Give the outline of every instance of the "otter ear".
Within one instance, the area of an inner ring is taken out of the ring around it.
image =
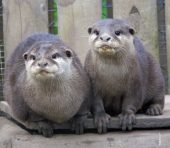
[[[70,58],[72,57],[72,51],[68,50],[65,51],[67,57]]]
[[[27,52],[23,54],[23,59],[26,61],[28,58],[28,53]]]
[[[133,28],[129,28],[129,32],[132,36],[133,35],[135,34],[135,30]]]
[[[88,33],[91,34],[92,30],[92,28],[90,26],[88,29]]]

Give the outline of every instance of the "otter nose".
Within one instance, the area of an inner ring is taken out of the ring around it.
[[[103,42],[107,42],[110,41],[112,37],[106,34],[100,36],[100,40],[105,41]]]
[[[44,68],[49,64],[46,62],[41,62],[43,61],[39,62],[38,61],[38,66],[42,68]]]

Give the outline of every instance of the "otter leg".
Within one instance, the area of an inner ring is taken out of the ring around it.
[[[28,118],[28,114],[29,108],[25,102],[22,96],[21,96],[17,93],[15,94],[13,94],[9,99],[8,97],[8,102],[11,107],[12,110],[15,117],[22,121],[26,121]]]
[[[29,112],[29,116],[27,122],[32,123],[36,123],[38,127],[38,133],[44,136],[45,137],[52,137],[53,135],[53,127],[51,122],[45,119],[34,112],[30,109]]]
[[[143,100],[142,89],[139,81],[138,81],[131,83],[131,87],[125,95],[124,94],[122,105],[122,111],[120,115],[119,116],[120,121],[120,125],[123,131],[127,130],[131,130],[133,129],[133,125],[136,124],[136,117],[135,115],[138,110],[139,109],[141,108]]]
[[[160,115],[163,113],[164,103],[164,94],[159,94],[157,97],[153,98],[149,106],[146,110],[146,114],[149,115],[153,116]]]
[[[33,122],[37,124],[38,126],[38,130],[39,134],[41,134],[46,137],[51,137],[53,135],[53,131],[52,127],[49,122],[45,121],[42,117],[39,116],[31,110],[25,102],[23,98],[18,94],[15,94],[15,98],[14,96],[9,102],[11,105],[12,110],[15,117],[24,122]]]
[[[85,99],[80,108],[77,114],[73,117],[72,122],[72,130],[75,131],[76,134],[83,134],[84,132],[84,123],[87,118],[89,114],[90,108],[89,98]]]
[[[124,112],[123,111],[120,115],[119,113],[120,124],[123,131],[128,130],[132,130],[133,129],[133,125],[136,123],[136,119],[134,111],[130,110],[128,110]]]
[[[97,130],[99,134],[104,133],[108,132],[107,131],[107,127],[110,119],[110,115],[108,115],[105,111],[102,99],[99,95],[96,95],[96,97],[94,97],[94,102],[92,104],[92,111],[94,115],[94,120],[96,127],[97,125]]]

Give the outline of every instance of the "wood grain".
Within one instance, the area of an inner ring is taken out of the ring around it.
[[[101,4],[101,0],[83,0],[85,1],[79,0],[58,0],[58,20],[59,36],[74,50],[75,50],[82,63],[84,63],[84,61],[86,54],[90,47],[89,48],[88,39],[88,34],[87,30],[92,24],[101,19],[101,8],[102,8]]]
[[[47,1],[45,0],[3,0],[3,17],[4,35],[4,39],[5,55],[6,59],[8,57],[18,44],[20,42],[27,37],[33,33],[38,32],[48,32],[48,12]]]
[[[157,116],[149,116],[141,114],[138,114],[136,117],[136,124],[134,125],[134,129],[148,129],[165,128],[170,128],[170,103],[168,99],[169,98],[170,98],[169,96],[165,98],[167,98],[167,102],[165,106],[165,109],[163,115]],[[27,129],[32,130],[36,130],[38,129],[36,124],[35,123],[31,123],[31,124],[26,122],[22,122],[14,117],[9,106],[6,101],[1,101],[0,104],[0,110],[1,114],[2,112],[6,114],[9,117],[16,121],[22,125]],[[119,119],[116,117],[112,117],[109,123],[108,129],[120,129],[119,123]],[[56,130],[59,129],[69,130],[71,128],[71,124],[70,123],[56,124],[55,122],[54,127]],[[92,118],[88,118],[85,122],[85,129],[96,129]]]

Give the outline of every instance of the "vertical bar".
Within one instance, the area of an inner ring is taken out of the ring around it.
[[[113,18],[113,11],[112,0],[102,0],[102,19],[111,18]]]
[[[169,0],[165,0],[165,18],[166,22],[165,20],[166,26],[166,37],[167,43],[166,41],[167,49],[167,56],[168,68],[167,66],[168,70],[168,92],[170,95],[170,41],[169,43],[170,39],[170,11],[169,7],[170,5],[170,1]]]
[[[4,61],[4,48],[3,43],[4,45],[3,40],[3,10],[2,1],[0,1],[0,101],[3,100],[3,89],[4,75],[4,66],[5,68]]]
[[[113,18],[113,5],[112,0],[107,0],[107,8],[108,14],[108,18]]]
[[[166,34],[165,17],[165,0],[157,0],[157,9],[158,25],[158,33],[159,49],[160,63],[162,71],[164,76],[166,89],[166,93],[168,93],[168,73],[167,56],[166,39]]]

